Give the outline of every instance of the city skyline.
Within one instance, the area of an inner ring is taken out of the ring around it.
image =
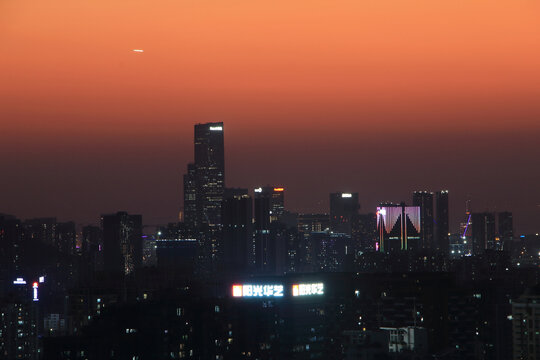
[[[40,360],[183,359],[494,360],[540,358],[540,49],[540,2],[525,0],[412,1],[394,0],[225,0],[50,0],[46,2],[0,0],[0,358]]]
[[[429,353],[453,354],[456,360],[480,347],[487,358],[507,358],[512,349],[516,360],[535,351],[522,340],[528,330],[521,324],[529,318],[527,299],[537,298],[538,234],[515,236],[512,212],[486,213],[472,212],[468,201],[466,223],[460,223],[460,233],[449,233],[449,190],[412,192],[413,205],[386,203],[377,208],[377,214],[359,214],[359,193],[344,192],[329,193],[330,212],[326,214],[294,214],[285,212],[286,188],[278,184],[255,187],[251,198],[249,189],[225,187],[224,122],[194,124],[194,163],[189,163],[183,177],[184,199],[189,202],[188,221],[163,224],[145,232],[142,216],[120,212],[101,216],[101,227],[85,226],[80,239],[74,222],[60,223],[54,218],[23,220],[0,213],[0,264],[2,268],[0,348],[8,356],[49,359],[86,357],[98,359],[116,354],[128,358],[152,358],[161,353],[161,358],[232,358],[261,351],[275,354],[279,358],[338,358],[369,347],[372,334],[379,338],[373,351],[382,356],[409,351],[426,359]],[[101,326],[99,346],[88,338],[94,326]],[[262,348],[260,340],[243,341],[263,329],[259,336],[267,342]],[[368,342],[346,343],[347,333]],[[156,341],[174,346],[158,347],[146,331],[157,334]],[[125,346],[142,333],[137,342],[143,346]],[[325,334],[333,334],[335,340],[327,344]],[[398,339],[407,333],[408,344]],[[213,302],[209,312],[203,304]],[[251,324],[254,330],[241,331]],[[119,316],[127,309],[129,317]],[[432,222],[434,233],[426,225]],[[307,301],[294,301],[301,296]]]
[[[359,192],[362,213],[384,201],[410,201],[411,191],[449,189],[451,214],[464,213],[464,202],[470,195],[474,211],[501,210],[513,211],[518,232],[537,232],[540,215],[540,170],[534,165],[539,157],[540,109],[537,99],[540,94],[538,4],[527,1],[475,1],[462,4],[422,0],[414,6],[395,0],[372,2],[339,1],[331,3],[294,0],[286,4],[241,2],[217,4],[142,0],[132,5],[101,0],[75,6],[65,0],[54,0],[46,4],[11,2],[1,4],[2,30],[0,101],[0,153],[4,154],[0,188],[4,189],[2,211],[26,217],[55,215],[83,223],[96,223],[100,213],[125,209],[158,223],[175,219],[181,205],[182,189],[177,185],[187,163],[193,159],[192,124],[223,120],[227,125],[226,142],[227,184],[249,188],[267,183],[282,184],[288,188],[288,208],[303,212],[320,212],[328,207],[327,193],[339,191]],[[450,226],[455,229],[460,221],[454,214]]]
[[[363,214],[376,212],[377,206],[390,202],[397,204],[404,202],[409,205],[413,205],[412,196],[415,191],[427,191],[434,194],[443,187],[414,187],[408,184],[400,184],[396,183],[385,191],[381,190],[375,193],[369,189],[354,188],[354,185],[348,186],[342,186],[338,189],[332,188],[327,194],[321,191],[306,194],[304,190],[286,182],[276,180],[274,183],[284,187],[287,192],[287,202],[285,209],[290,212],[307,213],[330,213],[328,194],[338,191],[359,193],[360,206],[359,213]],[[171,176],[167,181],[177,180],[176,190],[171,190],[177,193],[179,198],[168,197],[166,208],[173,210],[166,214],[162,209],[152,211],[143,205],[121,205],[120,202],[107,208],[98,204],[94,205],[101,209],[97,212],[90,213],[90,209],[82,206],[76,210],[85,215],[79,216],[67,215],[61,211],[56,213],[50,211],[36,212],[24,210],[20,212],[3,209],[3,213],[15,215],[22,218],[32,218],[55,217],[63,221],[74,221],[81,225],[98,224],[101,214],[122,211],[142,213],[146,224],[160,224],[177,221],[180,210],[186,213],[183,204],[183,184],[182,176],[188,173],[180,167],[177,176]],[[464,221],[466,204],[467,200],[473,212],[493,212],[510,211],[517,215],[514,220],[517,233],[533,233],[538,232],[538,224],[534,222],[535,216],[520,218],[520,205],[516,208],[499,206],[495,202],[481,201],[479,208],[475,207],[475,195],[470,193],[456,193],[450,189],[450,232],[454,233],[459,231],[460,223]],[[236,180],[229,180],[225,187],[237,187],[249,189],[252,196],[256,187],[268,185],[271,180],[252,181],[248,184],[242,183],[230,183]],[[228,124],[225,124],[223,129],[226,159],[225,164],[236,161],[229,154],[228,147],[238,148],[236,144],[229,144],[227,138]],[[267,179],[291,179],[291,174],[284,171],[283,175],[272,175]],[[228,169],[228,178],[238,179],[238,175]],[[343,169],[332,169],[341,173],[347,170],[345,163]],[[123,197],[124,189],[117,188],[119,196]],[[512,204],[512,199],[506,199],[500,203]],[[192,166],[193,160],[188,160],[184,167]],[[200,123],[198,125],[217,124],[224,123]],[[257,178],[261,178],[259,174],[250,173]],[[136,189],[129,190],[137,192],[144,189]],[[540,203],[536,207],[540,214]],[[55,204],[49,208],[55,209]],[[267,172],[262,168],[263,173]],[[41,196],[46,194],[37,194]]]

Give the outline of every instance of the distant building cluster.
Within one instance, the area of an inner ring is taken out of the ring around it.
[[[252,189],[225,186],[224,124],[219,122],[194,125],[194,161],[188,165],[183,178],[183,210],[180,222],[151,226],[144,223],[142,216],[121,211],[102,215],[100,225],[60,222],[53,218],[22,219],[0,213],[0,359],[517,359],[538,358],[540,237],[536,234],[515,236],[511,212],[471,212],[469,202],[458,230],[449,228],[449,191],[414,191],[411,204],[382,202],[375,208],[361,211],[359,192],[337,191],[329,194],[329,210],[324,213],[295,213],[286,208],[287,188],[282,184],[262,184]]]

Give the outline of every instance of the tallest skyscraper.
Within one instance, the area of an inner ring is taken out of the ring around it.
[[[195,124],[194,133],[194,163],[189,164],[187,172],[184,176],[184,201],[185,223],[193,232],[198,240],[198,257],[199,261],[198,268],[201,273],[211,273],[216,270],[219,257],[222,234],[222,206],[224,195],[225,173],[223,122]]]
[[[185,220],[188,225],[197,226],[206,225],[212,228],[221,226],[221,206],[223,199],[225,174],[223,122],[215,123],[195,124],[194,135],[194,155],[195,159],[194,163],[188,165],[188,171],[184,176],[184,200]]]

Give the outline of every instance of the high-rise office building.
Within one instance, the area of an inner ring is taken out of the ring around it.
[[[224,143],[223,126],[222,121],[215,123],[195,124],[195,160],[194,164],[195,168],[196,204],[196,220],[198,224],[204,224],[210,227],[221,226],[221,204],[223,200],[223,196],[225,179]]]
[[[222,205],[224,192],[225,174],[223,122],[196,124],[194,130],[194,163],[188,165],[188,170],[184,177],[184,216],[186,225],[196,230],[198,246],[198,268],[199,272],[208,274],[214,271],[219,258],[221,238],[221,225]]]
[[[449,194],[448,190],[442,190],[436,192],[435,207],[436,205],[435,222],[435,250],[439,250],[444,252],[448,252],[449,242]]]
[[[23,278],[15,278],[9,289],[10,296],[0,301],[0,359],[40,359],[40,353],[38,335],[41,328],[39,323],[38,308],[38,299],[33,296],[38,292],[33,293],[37,287],[39,283],[24,280]]]
[[[352,224],[356,219],[360,206],[358,197],[358,193],[350,193],[339,192],[330,194],[330,227],[331,231],[351,235]]]
[[[402,250],[417,250],[421,232],[420,217],[420,207],[416,206],[407,206],[403,203],[399,205],[389,204],[381,204],[377,209],[377,229],[379,237],[378,246],[380,251],[385,252],[392,252]]]
[[[502,249],[506,250],[510,250],[513,239],[514,234],[513,225],[513,216],[511,212],[500,212],[498,215],[498,235],[501,246],[502,244]]]
[[[7,271],[7,275],[14,276],[20,274],[21,268],[20,260],[21,252],[22,227],[20,220],[13,216],[0,214],[0,271]]]
[[[540,356],[540,288],[537,286],[527,290],[519,299],[512,301],[512,314],[513,336],[513,360],[532,359],[538,359]]]
[[[296,256],[297,260],[297,264],[296,271],[314,271],[313,265],[315,262],[313,255],[313,248],[311,241],[311,234],[314,232],[330,231],[330,218],[329,214],[323,214],[299,214],[297,218],[298,244],[298,248]]]
[[[472,230],[471,234],[472,248],[472,255],[478,255],[483,254],[487,250],[496,250],[496,237],[495,214],[493,213],[485,212],[483,213],[472,213],[471,220],[471,224]]]
[[[263,192],[261,188],[256,188],[254,192],[254,231],[255,255],[255,265],[258,272],[269,272],[273,270],[273,255],[275,251],[274,246],[271,240],[270,233],[271,199],[272,200],[271,194],[267,192]]]
[[[108,215],[102,215],[101,221],[104,246],[104,265],[105,271],[112,275],[129,275],[142,265],[142,215],[130,215],[125,212],[117,212],[119,213]]]
[[[273,187],[272,190],[271,207],[270,222],[278,221],[282,216],[284,212],[284,187]]]
[[[254,190],[256,196],[260,198],[265,197],[269,198],[269,210],[270,222],[278,221],[282,216],[284,212],[284,188],[280,186],[262,186],[264,187],[259,187]]]
[[[232,273],[239,273],[248,271],[254,260],[253,227],[253,220],[252,199],[248,194],[248,189],[225,189],[225,195],[222,207],[223,237],[223,261],[224,269]]]
[[[280,222],[283,218],[284,212],[284,188],[280,186],[266,186],[254,188],[254,230],[253,234],[255,253],[255,267],[258,272],[263,273],[277,273],[281,271],[285,268],[285,257],[287,240],[289,235]]]
[[[434,249],[434,219],[433,196],[433,192],[423,191],[415,191],[413,194],[413,206],[417,206],[420,207],[420,226],[422,230],[420,234],[420,242],[419,247],[426,249]]]
[[[197,189],[195,171],[195,164],[191,163],[188,164],[187,173],[183,176],[184,194],[184,222],[188,225],[193,226],[197,225],[197,203],[196,201]]]

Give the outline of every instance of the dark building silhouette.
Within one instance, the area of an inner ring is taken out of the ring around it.
[[[37,301],[33,301],[33,293],[32,282],[24,280],[23,278],[18,278],[10,284],[8,294],[5,298],[0,298],[0,359],[34,359],[36,360],[40,358],[39,350],[38,335],[40,328]]]
[[[24,234],[24,238],[26,243],[32,243],[38,241],[44,244],[51,246],[56,246],[56,224],[57,226],[56,218],[36,218],[26,220],[23,224]]]
[[[257,191],[261,188],[257,188],[255,193],[253,213],[254,211],[254,231],[255,255],[255,266],[258,272],[270,272],[274,269],[274,265],[275,244],[271,241],[270,230],[270,223],[272,194],[268,192]]]
[[[273,187],[268,186],[263,188],[259,187],[254,190],[254,205],[253,209],[254,217],[254,226],[253,233],[255,256],[254,266],[257,272],[267,274],[281,274],[287,271],[287,250],[290,246],[291,236],[296,239],[291,233],[285,224],[279,221],[283,219],[283,188]],[[297,247],[296,243],[293,247]]]
[[[102,232],[101,228],[97,226],[90,225],[83,227],[82,232],[82,237],[80,253],[87,261],[90,267],[90,271],[92,272],[100,270],[103,270],[103,253],[101,252],[103,245]]]
[[[221,226],[221,204],[223,200],[223,196],[225,179],[224,143],[223,126],[222,121],[215,123],[195,124],[195,161],[196,211],[196,218],[197,224],[205,224],[211,227]]]
[[[37,241],[52,247],[64,254],[71,254],[75,252],[77,234],[75,224],[74,222],[57,222],[56,218],[38,218],[26,220],[23,225],[25,242],[28,243],[34,243]]]
[[[284,201],[285,189],[282,187],[274,187],[272,191],[272,196],[271,207],[272,211],[271,218],[271,222],[278,221],[282,218],[285,210],[285,205]]]
[[[142,266],[142,215],[130,215],[125,212],[117,212],[119,213],[108,215],[102,215],[101,221],[102,225],[104,249],[104,270],[112,275],[129,275]]]
[[[13,216],[0,214],[0,272],[5,270],[8,279],[18,274],[21,269],[20,266],[21,248],[22,234],[22,226],[20,220]]]
[[[514,236],[513,221],[513,216],[511,212],[499,212],[498,215],[498,235],[501,246],[502,244],[502,249],[507,250],[511,250],[511,245],[513,241]]]
[[[72,254],[76,253],[77,239],[77,234],[75,224],[74,222],[60,222],[56,224],[56,246],[58,250],[62,253],[67,254]]]
[[[103,244],[102,241],[102,232],[100,227],[92,225],[89,225],[82,228],[82,236],[81,247],[80,252],[84,255],[88,254],[91,258],[96,253],[100,251]]]
[[[157,267],[163,270],[177,272],[183,274],[192,274],[195,268],[197,251],[197,240],[193,238],[183,237],[174,238],[166,236],[155,240],[155,246],[157,261]]]
[[[269,198],[270,208],[270,222],[278,221],[283,216],[284,212],[284,196],[285,188],[278,186],[265,186],[254,189],[256,195],[264,196]]]
[[[294,274],[281,277],[271,276],[250,276],[220,283],[211,288],[200,287],[194,282],[176,284],[178,288],[161,291],[146,290],[131,301],[122,303],[116,298],[82,292],[73,294],[72,304],[86,304],[86,309],[80,308],[80,319],[87,322],[68,336],[44,338],[44,359],[78,359],[82,351],[87,359],[111,358],[111,353],[121,359],[171,358],[234,359],[245,358],[248,353],[255,359],[326,359],[343,358],[351,330],[363,334],[378,331],[382,328],[392,333],[407,328],[415,328],[414,337],[389,336],[381,344],[383,351],[375,351],[381,355],[393,351],[392,356],[380,358],[407,359],[439,358],[444,359],[511,359],[512,322],[507,319],[512,310],[509,298],[515,299],[522,291],[523,285],[513,283],[508,276],[470,286],[457,282],[453,274],[445,272],[404,272],[364,274],[335,273]],[[527,320],[515,334],[520,335],[534,327],[525,307],[520,321]],[[267,293],[270,284],[281,287],[282,296],[276,297],[272,289]],[[318,289],[306,294],[306,289]],[[416,329],[422,333],[417,339]],[[241,293],[234,293],[239,286]]]
[[[314,232],[322,232],[330,229],[330,218],[329,214],[299,214],[297,218],[298,242],[298,248],[296,254],[296,271],[313,271],[314,269],[315,258],[313,256],[313,247],[311,243],[311,234]]]
[[[413,194],[413,206],[417,206],[420,207],[420,223],[421,229],[420,238],[420,242],[419,246],[424,249],[435,249],[434,238],[434,219],[433,196],[433,192],[423,191],[415,191]]]
[[[188,166],[187,172],[184,176],[183,180],[184,190],[184,222],[194,227],[197,223],[197,204],[196,199],[197,191],[195,171],[195,164],[191,163]]]
[[[449,246],[449,202],[448,198],[449,194],[448,190],[442,190],[436,192],[435,207],[436,205],[435,232],[435,250],[439,250],[447,253]]]
[[[278,222],[273,224],[271,231],[276,238],[278,245],[278,258],[279,256],[276,273],[279,274],[295,273],[299,271],[301,259],[301,249],[303,234],[299,233],[296,226],[291,226],[282,222]]]
[[[194,163],[188,165],[188,171],[184,178],[184,210],[185,224],[199,231],[197,237],[198,244],[198,272],[209,274],[216,269],[220,252],[221,235],[221,219],[225,180],[225,172],[223,122],[196,124],[194,130]]]
[[[375,245],[378,240],[377,235],[377,215],[374,213],[370,213],[366,214],[358,214],[357,219],[353,224],[351,237],[354,243],[353,244],[356,252],[362,252],[375,250]]]
[[[512,317],[513,329],[512,333],[513,341],[513,355],[512,359],[516,360],[527,359],[538,359],[540,356],[540,326],[538,325],[540,322],[540,285],[527,289],[523,295],[512,303]]]
[[[223,263],[225,271],[233,273],[247,272],[251,267],[254,260],[253,227],[253,203],[247,189],[226,189],[222,209],[223,235]]]
[[[358,193],[348,193],[339,192],[330,194],[330,229],[335,232],[351,235],[352,224],[356,219],[360,206],[358,198]]]
[[[496,233],[495,214],[493,213],[486,212],[482,213],[472,213],[471,219],[472,233],[471,238],[473,255],[481,255],[487,250],[496,250]]]
[[[298,231],[305,233],[310,233],[314,231],[320,232],[325,230],[330,229],[330,219],[329,214],[299,214],[297,218],[297,223]]]
[[[354,256],[354,248],[351,239],[351,235],[326,231],[324,232],[312,232],[310,235],[310,241],[313,252],[312,258],[313,258],[315,262],[314,267],[315,271],[330,272],[346,271],[349,270],[346,266],[352,264]]]

